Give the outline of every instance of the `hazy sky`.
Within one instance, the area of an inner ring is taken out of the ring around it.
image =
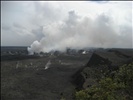
[[[55,49],[64,50],[66,47],[77,48],[77,49],[85,47],[112,47],[129,48],[133,47],[132,20],[132,1],[112,1],[108,2],[86,1],[33,1],[1,1],[1,23],[2,27],[1,34],[1,44],[4,46],[30,46],[31,44],[31,49],[41,51],[49,51]]]

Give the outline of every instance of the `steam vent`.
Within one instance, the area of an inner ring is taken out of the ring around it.
[[[74,100],[75,92],[76,91],[87,89],[87,88],[98,84],[99,80],[109,75],[113,76],[115,71],[120,68],[121,65],[131,63],[133,60],[133,50],[131,49],[103,49],[99,48],[95,49],[81,50],[78,51],[74,50],[68,50],[68,52],[58,52],[58,51],[47,53],[36,54],[32,55],[28,55],[27,50],[26,52],[26,47],[18,48],[20,47],[7,47],[9,48],[4,48],[2,49],[1,62],[1,76],[2,74],[1,80],[2,96],[2,100],[61,100],[65,97],[65,100]],[[82,52],[86,51],[86,53]],[[133,99],[128,99],[131,100]]]

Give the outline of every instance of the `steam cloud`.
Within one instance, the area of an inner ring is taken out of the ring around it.
[[[42,52],[49,52],[53,50],[65,51],[67,49],[65,48],[80,49],[88,47],[94,47],[113,48],[128,48],[132,47],[132,28],[129,24],[129,26],[119,25],[109,16],[103,13],[94,18],[88,17],[82,17],[76,14],[75,11],[69,11],[68,13],[68,17],[67,19],[62,21],[54,22],[46,26],[43,26],[43,30],[42,31],[44,35],[40,41],[34,41],[28,49],[29,53],[32,54],[35,52],[37,53]]]

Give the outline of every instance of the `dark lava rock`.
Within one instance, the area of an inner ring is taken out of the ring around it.
[[[92,85],[97,84],[98,80],[99,80],[103,77],[108,73],[111,73],[119,68],[119,66],[124,65],[122,64],[127,64],[133,61],[133,53],[132,55],[133,50],[131,49],[132,50],[118,49],[115,49],[111,50],[98,50],[93,53],[89,61],[86,65],[86,66],[83,67],[75,73],[74,78],[74,82],[77,86],[77,89],[86,88]]]

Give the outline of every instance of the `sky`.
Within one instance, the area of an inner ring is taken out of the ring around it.
[[[58,50],[63,51],[67,49],[65,48],[80,49],[90,47],[113,48],[133,48],[132,17],[133,10],[132,6],[133,2],[131,1],[93,1],[1,1],[1,46],[29,46],[28,50],[32,52],[48,52],[52,50]]]

